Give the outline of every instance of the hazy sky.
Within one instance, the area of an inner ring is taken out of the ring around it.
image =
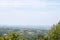
[[[0,0],[0,25],[51,25],[57,23],[60,19],[60,0]]]

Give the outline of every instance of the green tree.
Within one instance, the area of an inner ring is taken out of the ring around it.
[[[2,37],[0,37],[0,40],[4,40],[4,38]]]
[[[7,36],[5,36],[5,40],[18,40],[19,34],[17,33],[11,32],[13,33],[11,33]]]
[[[38,35],[38,40],[44,40],[44,35]]]
[[[60,22],[58,22],[58,24],[52,26],[52,27],[48,34],[48,40],[60,40]]]

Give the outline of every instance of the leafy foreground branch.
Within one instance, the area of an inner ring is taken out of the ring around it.
[[[58,22],[58,24],[52,26],[51,30],[50,29],[47,35],[42,35],[41,34],[37,36],[35,39],[33,39],[34,37],[31,37],[29,36],[29,38],[27,38],[25,36],[20,36],[18,33],[11,32],[10,34],[7,35],[3,35],[0,37],[0,40],[28,40],[29,39],[29,40],[60,40],[60,22]],[[29,38],[30,38],[30,39]]]

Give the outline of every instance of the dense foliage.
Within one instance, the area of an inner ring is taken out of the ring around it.
[[[60,40],[60,21],[58,24],[54,25],[53,26],[49,32],[48,35],[48,40]]]
[[[1,38],[0,36],[0,40],[18,40],[19,35],[17,33],[13,33],[13,32],[7,35],[3,35]]]

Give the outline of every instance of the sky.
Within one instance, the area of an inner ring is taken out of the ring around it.
[[[57,23],[60,19],[60,0],[0,0],[0,25],[52,25]]]

